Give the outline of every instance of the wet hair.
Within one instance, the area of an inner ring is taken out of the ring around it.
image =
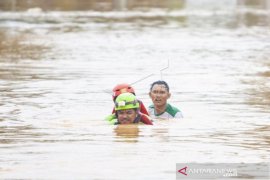
[[[161,80],[157,80],[159,81],[156,81],[151,84],[150,91],[152,91],[153,87],[153,86],[157,84],[158,85],[164,85],[168,92],[169,92],[169,87],[167,83],[167,82]]]

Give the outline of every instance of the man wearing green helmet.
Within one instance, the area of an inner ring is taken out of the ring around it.
[[[122,93],[116,98],[115,103],[115,109],[116,113],[112,116],[114,116],[114,118],[110,117],[105,118],[111,123],[109,124],[126,124],[139,123],[141,122],[145,124],[152,125],[152,122],[150,118],[146,115],[140,112],[139,109],[140,105],[134,94],[130,93]]]

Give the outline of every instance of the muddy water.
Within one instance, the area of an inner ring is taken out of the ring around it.
[[[187,1],[168,11],[166,4],[157,8],[144,7],[139,10],[126,5],[131,11],[100,10],[74,11],[50,11],[39,8],[17,11],[6,10],[0,13],[0,153],[0,177],[4,179],[9,178],[35,179],[40,178],[72,179],[76,178],[85,179],[175,179],[175,163],[202,162],[250,163],[255,162],[269,162],[270,98],[269,90],[270,64],[270,18],[266,0],[263,4],[246,4],[241,1],[214,3],[206,0],[203,8],[194,1]],[[155,126],[110,126],[102,119],[113,110],[110,91],[115,84],[123,82],[133,83],[138,97],[147,105],[151,104],[148,94],[150,83],[159,79],[166,80],[170,84],[172,95],[170,102],[181,109],[185,118],[180,121],[155,121]]]

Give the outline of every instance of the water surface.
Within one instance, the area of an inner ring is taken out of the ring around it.
[[[215,2],[205,1],[204,6],[192,1],[182,1],[172,8],[167,4],[157,7],[135,5],[117,9],[69,9],[47,9],[41,5],[36,8],[16,5],[15,12],[8,8],[0,13],[0,134],[0,177],[4,179],[15,178],[31,179],[42,178],[72,179],[76,178],[85,179],[175,179],[175,163],[199,162],[225,162],[238,163],[269,162],[269,121],[270,117],[269,104],[270,50],[269,11],[266,0],[254,4],[242,3],[247,1],[225,1]],[[169,102],[182,110],[185,118],[181,120],[155,121],[155,126],[110,126],[102,119],[111,112],[113,105],[110,91],[116,84],[124,82],[133,83],[137,96],[147,105],[152,104],[148,94],[150,84],[157,79],[164,79],[170,84],[172,96]],[[170,66],[161,73],[160,69]]]

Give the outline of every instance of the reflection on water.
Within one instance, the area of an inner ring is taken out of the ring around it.
[[[126,142],[138,142],[137,137],[138,139],[139,134],[139,130],[138,125],[118,125],[114,130],[116,137],[117,139],[118,137],[120,141],[124,140]],[[120,137],[122,138],[119,138]]]
[[[0,170],[0,179],[36,179],[41,177],[47,179],[70,179],[70,177],[85,177],[93,179],[108,179],[112,173],[115,179],[175,179],[175,164],[182,162],[264,162],[269,160],[269,106],[270,102],[269,87],[270,68],[269,61],[270,44],[269,17],[269,0],[254,1],[244,0],[232,1],[198,0],[168,1],[147,0],[83,1],[46,0],[38,1],[14,1],[1,0],[0,9],[5,10],[0,13]],[[181,120],[155,121],[153,126],[134,125],[126,126],[111,126],[101,119],[111,112],[113,104],[110,94],[104,91],[122,82],[132,83],[144,79],[134,84],[136,94],[146,105],[150,105],[151,101],[148,95],[149,85],[154,81],[161,78],[160,70],[167,66],[168,58],[170,67],[162,72],[162,78],[168,82],[171,88],[172,95],[170,102],[181,109],[186,117]]]

